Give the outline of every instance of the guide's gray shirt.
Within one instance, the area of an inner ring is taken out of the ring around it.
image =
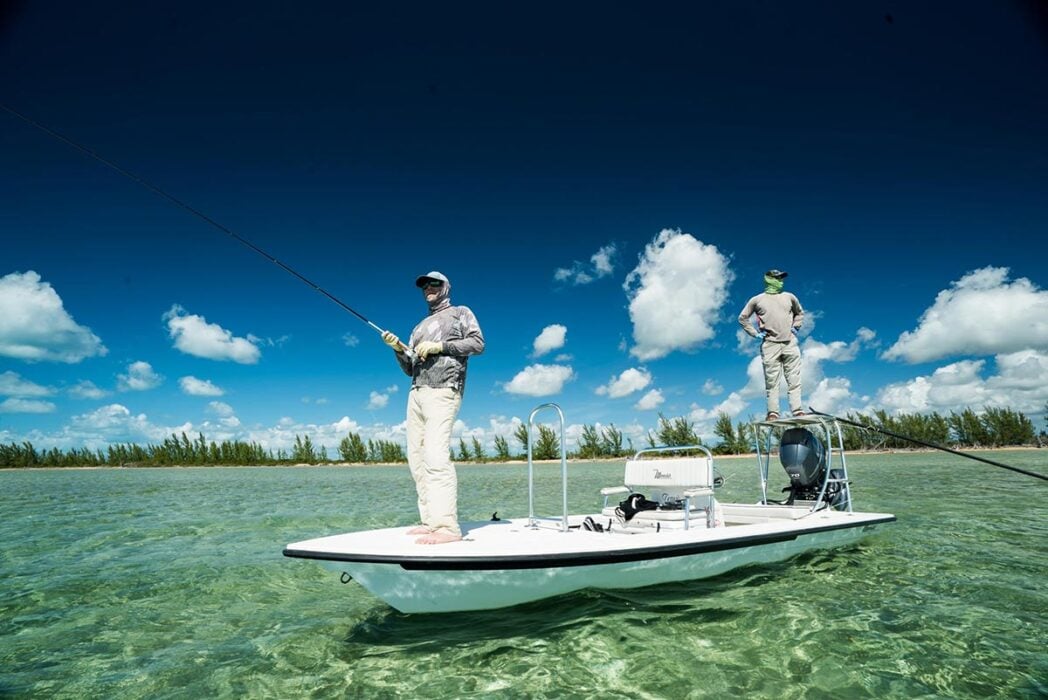
[[[792,328],[800,328],[804,312],[797,297],[787,291],[776,294],[769,294],[765,292],[752,297],[745,306],[737,320],[747,334],[753,337],[758,337],[758,331],[751,322],[750,317],[756,312],[760,331],[765,334],[765,340],[772,342],[787,343],[792,340]]]
[[[424,361],[413,362],[404,352],[397,352],[396,357],[403,371],[412,378],[412,387],[452,388],[459,394],[464,393],[468,356],[483,353],[485,342],[478,322],[472,311],[467,306],[446,306],[432,312],[415,327],[411,334],[408,345],[413,349],[423,340],[442,342],[444,350],[439,354],[431,355]]]

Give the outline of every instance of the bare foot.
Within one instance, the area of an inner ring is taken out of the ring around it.
[[[406,534],[411,535],[426,535],[431,533],[434,531],[424,525],[420,525],[407,530]]]
[[[428,545],[454,542],[462,540],[462,536],[446,532],[438,531],[419,538],[415,540],[415,544],[424,544]]]

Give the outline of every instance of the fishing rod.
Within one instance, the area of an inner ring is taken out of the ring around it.
[[[940,445],[920,440],[873,426],[866,425],[840,417],[818,411],[810,407],[808,408],[811,414],[832,418],[840,422],[856,427],[881,433],[885,435],[971,459],[985,463],[990,465],[1048,481],[1048,476],[1029,471],[984,458],[962,452]]]
[[[141,177],[125,169],[77,142],[36,121],[1,102],[0,108],[39,130],[78,150],[120,174],[204,221],[283,269],[365,323],[381,335],[386,331],[335,296],[278,259],[249,241],[188,204]],[[414,361],[415,355],[406,344],[398,340],[399,348]]]

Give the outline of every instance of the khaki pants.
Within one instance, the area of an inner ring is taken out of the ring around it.
[[[788,391],[788,399],[791,412],[803,410],[801,394],[801,360],[798,341],[794,338],[787,343],[764,341],[761,346],[761,354],[764,368],[767,404],[767,412],[779,412],[779,386],[784,373]]]
[[[449,388],[414,387],[409,393],[407,411],[407,456],[410,470],[416,486],[421,523],[434,531],[441,531],[456,535],[461,535],[457,517],[457,474],[450,458],[450,443],[452,428],[461,404],[461,395]]]

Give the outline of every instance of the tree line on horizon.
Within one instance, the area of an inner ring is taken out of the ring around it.
[[[0,467],[89,467],[110,466],[133,467],[183,466],[234,466],[251,465],[268,466],[331,463],[325,447],[315,445],[309,436],[295,436],[295,443],[290,450],[268,450],[259,443],[238,441],[208,442],[202,433],[193,441],[183,431],[180,436],[175,434],[158,444],[140,445],[132,443],[110,445],[107,449],[92,450],[84,448],[37,450],[31,442],[0,444]],[[343,461],[382,463],[406,462],[404,448],[397,443],[383,440],[362,441],[358,434],[350,433],[338,447]]]
[[[1048,435],[1043,429],[1039,436],[1032,420],[1023,413],[1006,408],[987,408],[981,415],[967,407],[963,411],[943,415],[938,412],[890,415],[884,410],[876,410],[871,415],[849,413],[841,418],[871,428],[867,429],[845,424],[841,425],[844,449],[850,451],[913,448],[913,442],[885,435],[871,429],[877,428],[925,442],[956,448],[992,448],[1041,444]],[[713,430],[722,440],[712,451],[716,454],[737,454],[752,451],[754,446],[752,429],[741,423],[734,430],[729,416],[721,413]],[[1046,405],[1046,425],[1048,425],[1048,405]]]
[[[183,432],[154,445],[114,444],[105,449],[74,448],[38,450],[29,442],[0,444],[0,468],[63,467],[98,467],[215,466],[328,464],[344,462],[362,464],[394,464],[407,462],[404,446],[394,441],[365,439],[351,431],[337,446],[339,460],[330,459],[326,447],[315,444],[309,436],[295,436],[295,444],[288,450],[270,450],[255,442],[232,441],[208,442],[202,433],[193,441]],[[932,443],[957,448],[986,448],[1039,444],[1048,436],[1046,431],[1037,432],[1031,419],[1023,413],[1006,408],[988,408],[980,414],[967,407],[962,412],[890,415],[881,409],[869,414],[846,414],[847,420]],[[636,453],[632,440],[612,425],[583,424],[575,451],[566,453],[568,457],[584,459],[622,458]],[[509,442],[503,435],[494,437],[494,454],[488,455],[475,435],[468,444],[463,437],[451,450],[453,458],[461,462],[501,462],[527,458],[528,426],[520,423],[513,436],[521,451],[512,454]],[[647,431],[648,447],[702,445],[702,441],[688,417],[667,418],[660,413],[655,429]],[[734,423],[726,413],[719,413],[712,432],[721,440],[710,448],[718,455],[747,453],[753,450],[753,433],[748,422]],[[907,441],[849,425],[841,425],[845,450],[904,449],[913,446]],[[559,459],[561,452],[560,438],[552,427],[539,423],[532,445],[532,457],[539,460]]]

